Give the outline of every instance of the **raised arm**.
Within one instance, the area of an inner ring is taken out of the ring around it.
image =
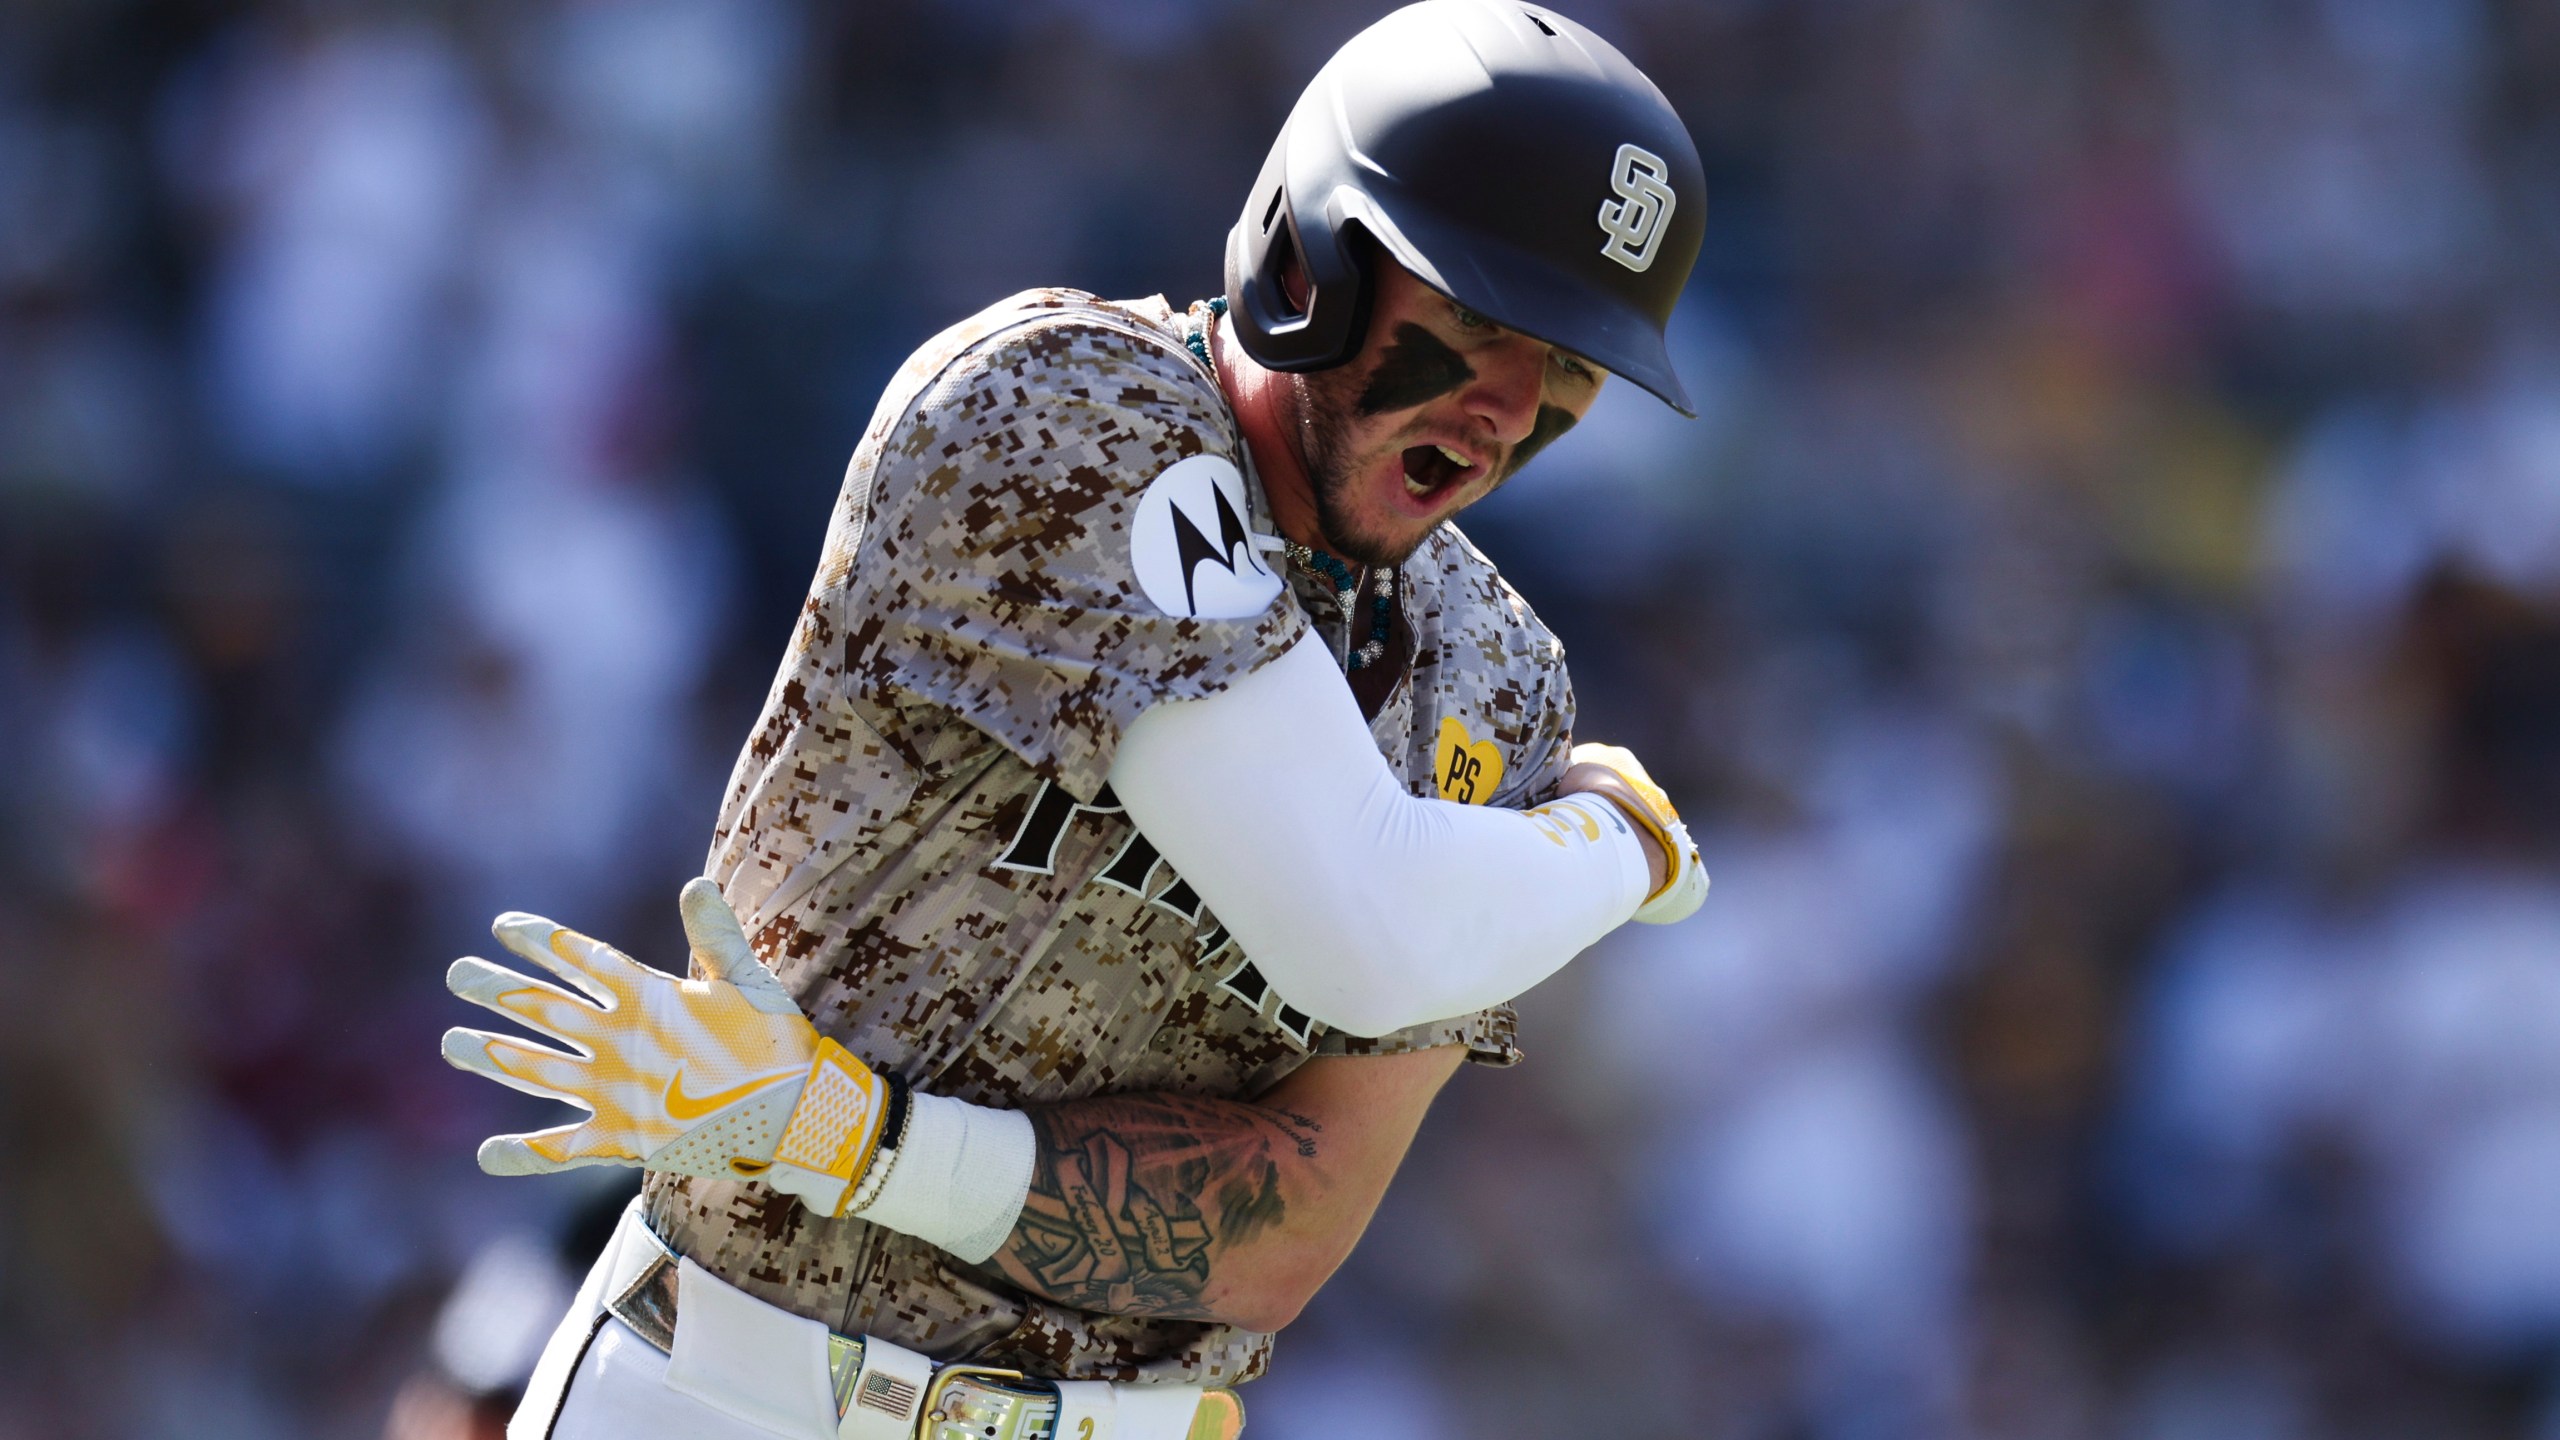
[[[1676,921],[1698,908],[1707,880],[1679,818],[1627,751],[1578,746],[1569,793],[1523,813],[1410,795],[1388,768],[1340,673],[1311,634],[1275,659],[1205,699],[1159,702],[1130,725],[1110,769],[1111,786],[1142,833],[1200,895],[1282,997],[1331,1027],[1366,1037],[1481,1009],[1519,996],[1625,920]]]
[[[1387,1055],[1313,1058],[1257,1100],[1235,1101],[1146,1093],[1095,1097],[1029,1111],[1039,1144],[1027,1197],[1010,1238],[987,1264],[1024,1289],[1077,1308],[1105,1313],[1219,1321],[1267,1332],[1285,1327],[1350,1252],[1375,1211],[1432,1100],[1462,1060],[1462,1046]]]

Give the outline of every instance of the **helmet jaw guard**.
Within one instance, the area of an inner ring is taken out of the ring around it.
[[[1347,363],[1365,342],[1375,254],[1382,251],[1427,284],[1503,325],[1568,350],[1651,391],[1685,415],[1694,413],[1670,364],[1662,333],[1703,238],[1704,172],[1685,129],[1657,88],[1607,42],[1553,12],[1507,0],[1425,0],[1388,15],[1343,46],[1307,87],[1275,142],[1226,248],[1229,315],[1246,353],[1271,370],[1308,371]],[[1280,279],[1294,257],[1310,285],[1303,310],[1290,302]]]

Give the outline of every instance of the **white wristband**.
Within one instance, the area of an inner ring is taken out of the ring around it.
[[[969,1262],[979,1263],[995,1253],[1010,1233],[1027,1196],[1036,1156],[1036,1137],[1029,1117],[1018,1111],[985,1107],[917,1091],[910,1094],[911,1110],[890,1171],[876,1195],[854,1213],[866,1221],[912,1235]],[[872,1163],[892,1164],[892,1155],[883,1152]]]

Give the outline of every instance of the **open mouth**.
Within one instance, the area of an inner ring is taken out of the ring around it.
[[[1418,500],[1437,499],[1472,475],[1476,467],[1447,446],[1426,444],[1409,447],[1402,452],[1403,473],[1408,496]]]

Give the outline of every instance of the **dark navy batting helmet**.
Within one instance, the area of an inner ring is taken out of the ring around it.
[[[1685,127],[1659,90],[1614,47],[1568,18],[1515,0],[1428,0],[1394,12],[1353,38],[1317,74],[1289,116],[1229,238],[1225,271],[1230,310],[1241,345],[1261,365],[1286,372],[1319,369],[1347,362],[1363,343],[1371,283],[1355,228],[1427,284],[1499,323],[1575,353],[1647,389],[1684,414],[1694,414],[1665,349],[1664,328],[1701,245],[1705,196],[1702,167]],[[1289,301],[1280,277],[1292,258],[1301,264],[1310,287],[1303,310]]]

